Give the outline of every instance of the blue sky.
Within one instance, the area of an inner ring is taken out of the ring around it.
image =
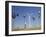
[[[18,13],[20,15],[15,17],[17,18],[13,19],[12,20],[12,26],[16,27],[14,26],[19,27],[17,26],[21,27],[24,26],[24,19],[23,15],[27,16],[26,17],[25,20],[26,18],[26,24],[28,28],[29,22],[29,14],[30,16],[30,25],[34,26],[42,24],[41,23],[41,18],[38,18],[38,12],[40,11],[41,14],[41,7],[35,7],[29,6],[31,7],[25,6],[12,6],[12,15],[13,17],[15,13],[15,15]],[[35,18],[34,22],[32,18],[34,16]]]

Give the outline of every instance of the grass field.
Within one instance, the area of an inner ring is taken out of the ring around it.
[[[40,30],[41,28],[41,26],[37,27],[35,27],[29,28],[17,28],[11,30],[13,31],[23,31],[34,30]]]

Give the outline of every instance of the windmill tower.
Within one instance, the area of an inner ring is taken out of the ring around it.
[[[30,28],[31,24],[31,22],[30,17],[31,17],[30,13],[27,13],[29,24],[28,23],[28,28]]]
[[[24,29],[26,29],[26,17],[27,16],[23,15],[24,19]]]
[[[29,29],[30,27],[30,15],[28,16],[29,18]]]

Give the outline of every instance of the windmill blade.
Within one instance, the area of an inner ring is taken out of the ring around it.
[[[19,16],[18,12],[16,16]]]
[[[16,15],[14,14],[12,14],[12,18],[15,19],[16,17]]]
[[[33,20],[35,20],[35,17],[32,17]]]

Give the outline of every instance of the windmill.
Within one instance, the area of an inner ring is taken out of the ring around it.
[[[13,24],[12,22],[13,26],[14,28],[15,19],[18,15],[19,17],[19,13],[15,14],[15,13],[16,12],[12,13]]]
[[[30,29],[31,19],[30,21],[31,14],[28,12],[27,14],[29,22],[29,27]]]
[[[40,18],[41,14],[39,10],[38,13],[38,18]]]
[[[36,22],[40,25],[41,22],[40,22],[40,18],[41,18],[41,12],[40,11],[38,11],[38,16],[37,16],[39,21]],[[40,22],[40,23],[39,23]]]
[[[26,18],[25,20],[26,16],[24,15],[23,14],[24,20],[24,25],[25,23],[24,28],[25,30],[26,28]]]

